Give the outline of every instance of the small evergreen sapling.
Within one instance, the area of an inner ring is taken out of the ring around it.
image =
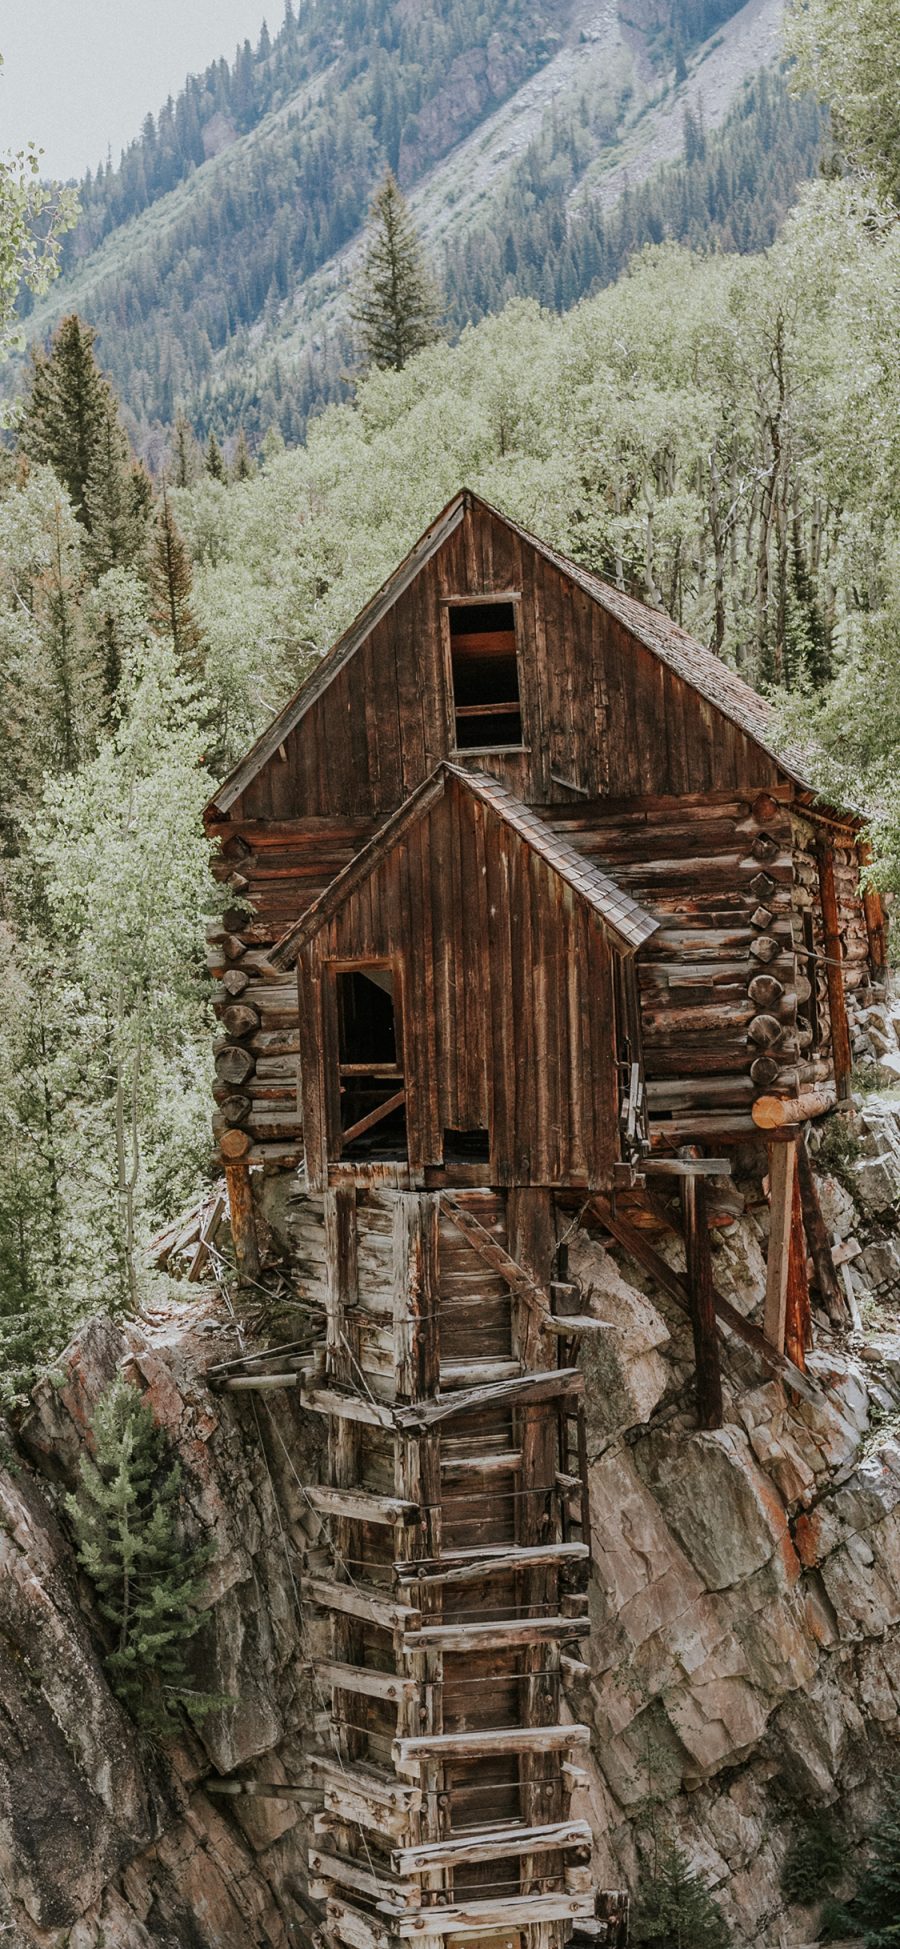
[[[684,1851],[675,1845],[659,1849],[654,1872],[642,1885],[636,1902],[632,1932],[633,1943],[645,1949],[730,1949],[732,1938],[721,1912],[702,1877],[692,1869]]]
[[[168,1459],[166,1437],[135,1388],[120,1375],[99,1399],[91,1422],[95,1455],[81,1457],[79,1489],[67,1499],[80,1561],[96,1588],[100,1612],[110,1628],[111,1643],[106,1662],[113,1689],[142,1728],[165,1736],[178,1730],[178,1704],[188,1703],[194,1716],[223,1702],[195,1692],[190,1686],[184,1651],[204,1620],[196,1608],[203,1591],[203,1574],[214,1551],[210,1545],[187,1551],[179,1534],[177,1512],[181,1489],[181,1467]]]

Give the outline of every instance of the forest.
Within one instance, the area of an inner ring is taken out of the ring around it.
[[[561,314],[528,296],[419,350],[397,369],[372,367],[347,401],[323,410],[295,448],[272,430],[252,455],[246,439],[200,444],[183,413],[173,416],[164,471],[153,481],[130,453],[117,394],[97,363],[89,325],[70,319],[37,360],[0,472],[0,654],[4,703],[0,1034],[7,1085],[0,1167],[0,1344],[6,1399],[16,1399],[97,1301],[125,1314],[152,1290],[146,1239],[201,1188],[210,1170],[211,1025],[202,933],[219,899],[198,817],[214,783],[462,483],[619,586],[664,609],[779,702],[785,725],[830,791],[866,807],[881,885],[900,884],[900,813],[895,780],[900,721],[895,643],[900,613],[900,261],[893,122],[868,100],[860,125],[845,73],[866,51],[859,38],[812,63],[797,32],[798,88],[814,82],[831,102],[836,148],[831,173],[806,187],[772,243],[752,255],[650,243],[609,287]],[[803,110],[761,83],[749,110],[783,132]],[[698,129],[692,152],[670,178],[676,198],[711,161]],[[819,50],[829,21],[816,0]]]
[[[562,0],[496,0],[415,11],[377,0],[347,7],[323,0],[297,20],[289,6],[282,28],[197,77],[145,127],[115,168],[108,159],[78,187],[81,215],[62,245],[61,271],[82,277],[77,301],[97,330],[100,355],[116,383],[134,430],[146,445],[183,403],[199,434],[230,432],[239,422],[260,438],[273,423],[290,442],[302,439],[309,415],[326,401],[344,396],[353,347],[340,317],[297,360],[279,356],[282,328],[290,324],[293,294],[352,242],[385,164],[407,189],[556,52],[571,6]],[[496,211],[450,244],[441,271],[452,325],[473,321],[521,294],[563,308],[614,280],[634,249],[666,237],[751,251],[769,244],[800,182],[815,172],[821,140],[820,117],[811,101],[792,102],[777,77],[760,79],[707,146],[702,127],[689,129],[684,169],[658,173],[608,218],[587,198],[570,226],[566,203],[591,157],[615,140],[629,109],[630,85],[615,76],[572,109],[554,111],[542,133],[509,170]],[[685,53],[735,11],[734,0],[681,0],[655,9],[645,0],[631,11],[663,76],[683,70]],[[58,294],[39,314],[42,332],[66,305]],[[269,356],[258,356],[261,330]]]

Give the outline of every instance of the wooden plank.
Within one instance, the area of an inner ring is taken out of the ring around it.
[[[397,1562],[394,1567],[401,1583],[420,1581],[429,1585],[445,1585],[476,1581],[484,1577],[505,1574],[529,1568],[551,1567],[567,1561],[585,1561],[590,1555],[588,1544],[580,1542],[563,1542],[529,1547],[512,1547],[499,1551],[493,1545],[467,1551],[449,1551],[437,1562]]]
[[[373,1668],[326,1660],[316,1660],[316,1670],[321,1681],[338,1689],[381,1700],[390,1703],[415,1702],[420,1698],[421,1688],[416,1679],[400,1677],[396,1673],[379,1671]]]
[[[605,1200],[595,1196],[590,1205],[602,1225],[655,1280],[682,1311],[689,1314],[690,1304],[687,1288],[683,1280],[654,1249],[643,1233],[618,1214],[614,1214]],[[764,1365],[814,1406],[821,1406],[821,1391],[768,1341],[765,1334],[714,1288],[713,1299],[718,1321],[726,1326],[760,1358]]]
[[[681,1181],[681,1199],[686,1251],[687,1284],[690,1296],[696,1372],[698,1424],[701,1429],[721,1428],[724,1416],[718,1339],[714,1306],[712,1272],[706,1205],[706,1188],[702,1178],[688,1177]]]
[[[404,1887],[383,1876],[379,1876],[352,1858],[325,1851],[314,1845],[309,1852],[310,1892],[314,1898],[325,1899],[332,1894],[334,1885],[361,1893],[377,1901],[380,1912],[399,1913],[421,1907],[421,1890],[411,1883]]]
[[[786,1300],[791,1237],[793,1187],[796,1164],[796,1141],[781,1144],[769,1143],[770,1215],[764,1321],[765,1338],[778,1353],[784,1352]]]
[[[395,1426],[394,1416],[390,1408],[377,1404],[369,1399],[324,1388],[311,1388],[304,1385],[301,1390],[301,1406],[310,1411],[392,1431]]]
[[[444,1907],[425,1908],[413,1917],[398,1919],[393,1928],[400,1937],[417,1939],[421,1936],[447,1935],[490,1934],[529,1927],[534,1930],[544,1923],[594,1917],[594,1893],[569,1894],[561,1892],[500,1900],[485,1899]]]
[[[251,1283],[259,1276],[260,1262],[249,1166],[246,1154],[250,1142],[247,1137],[243,1155],[225,1157],[224,1168],[228,1195],[229,1221],[240,1281]]]
[[[836,1094],[838,1101],[846,1100],[851,1094],[852,1057],[844,987],[840,913],[835,886],[834,849],[828,837],[819,837],[816,846],[822,914],[826,973]]]
[[[798,1170],[794,1168],[792,1188],[790,1241],[785,1307],[785,1352],[802,1371],[806,1366],[806,1352],[812,1346],[811,1313],[802,1204]]]
[[[343,1583],[315,1575],[304,1577],[302,1585],[303,1594],[312,1602],[323,1608],[379,1625],[388,1630],[416,1629],[421,1621],[421,1612],[372,1589],[355,1583]]]
[[[477,1218],[457,1197],[446,1191],[441,1194],[441,1207],[487,1266],[505,1280],[511,1290],[528,1304],[548,1314],[551,1310],[548,1294],[482,1225]]]
[[[571,1724],[492,1728],[449,1734],[396,1739],[391,1749],[397,1764],[403,1765],[428,1759],[479,1758],[502,1754],[566,1752],[590,1747],[590,1727],[576,1722]]]
[[[419,1511],[416,1503],[396,1497],[377,1495],[363,1489],[339,1488],[323,1484],[305,1485],[304,1493],[308,1501],[324,1514],[366,1523],[411,1525],[418,1520]]]
[[[516,1406],[531,1402],[572,1398],[584,1393],[584,1376],[578,1368],[567,1368],[526,1375],[482,1387],[457,1391],[439,1400],[395,1408],[396,1426],[405,1429],[431,1426],[441,1421],[487,1406]]]
[[[375,1126],[407,1101],[405,1088],[396,1092],[383,1103],[371,1111],[341,1133],[342,1148]]]
[[[573,1819],[537,1827],[505,1826],[474,1834],[462,1834],[439,1841],[392,1851],[392,1863],[395,1873],[404,1876],[439,1867],[462,1867],[471,1862],[484,1862],[527,1853],[592,1847],[592,1830],[586,1820]]]
[[[515,1648],[532,1644],[555,1643],[587,1637],[590,1633],[590,1619],[585,1616],[572,1617],[547,1615],[542,1617],[441,1625],[430,1624],[405,1631],[402,1643],[404,1650],[418,1650],[433,1647],[452,1652]]]

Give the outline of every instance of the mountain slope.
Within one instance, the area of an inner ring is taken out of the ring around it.
[[[688,113],[704,140],[732,110],[748,74],[775,56],[781,0],[752,0],[728,18],[734,0],[629,0],[629,17],[610,0],[455,0],[451,8],[402,0],[314,0],[299,25],[289,7],[280,35],[209,69],[145,128],[116,171],[102,170],[82,187],[84,217],[68,248],[67,273],[30,321],[37,336],[74,307],[98,327],[100,353],[125,401],[141,445],[150,454],[181,400],[202,428],[263,430],[274,421],[290,439],[300,437],[308,412],[338,389],[352,355],[346,332],[346,287],[371,192],[387,161],[396,167],[446,280],[451,319],[458,325],[522,291],[563,306],[615,274],[634,242],[675,231],[647,201],[642,224],[610,242],[608,210],[681,147]],[[793,118],[779,149],[780,191],[771,180],[751,193],[779,212],[816,155],[818,124]],[[743,148],[760,148],[765,132],[745,117]],[[691,49],[690,39],[713,27],[713,37]]]

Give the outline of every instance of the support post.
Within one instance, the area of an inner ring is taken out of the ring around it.
[[[681,1182],[681,1198],[685,1240],[687,1274],[696,1365],[698,1421],[701,1430],[721,1427],[723,1420],[723,1401],[707,1218],[705,1180],[699,1177],[686,1177]]]
[[[843,958],[834,872],[834,850],[830,840],[822,837],[817,843],[817,855],[822,912],[827,984],[836,1095],[838,1102],[849,1100],[851,1092],[851,1077],[852,1061],[843,976]]]
[[[785,1307],[785,1351],[801,1371],[806,1370],[806,1353],[812,1345],[810,1299],[806,1260],[806,1245],[798,1170],[795,1168],[792,1185],[790,1238]]]
[[[229,1206],[230,1226],[240,1281],[252,1281],[259,1275],[260,1263],[248,1159],[250,1140],[245,1131],[229,1130],[222,1137],[220,1148],[224,1164]]]
[[[884,981],[888,964],[887,941],[887,919],[881,895],[876,888],[864,887],[862,896],[868,941],[870,964],[873,976],[879,984]],[[865,869],[871,864],[872,848],[868,843],[862,842],[859,847],[860,866]]]
[[[788,1277],[791,1240],[794,1180],[796,1169],[796,1139],[786,1142],[769,1143],[768,1150],[770,1193],[770,1220],[764,1322],[765,1339],[780,1353],[784,1352]]]

